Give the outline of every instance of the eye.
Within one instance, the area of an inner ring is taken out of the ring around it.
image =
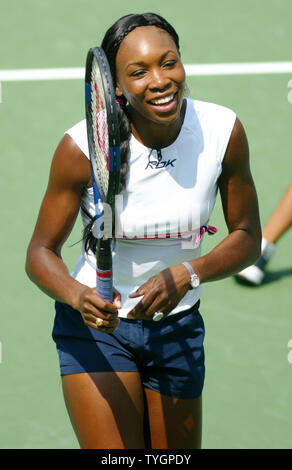
[[[143,75],[147,72],[145,70],[139,69],[141,70],[137,70],[131,73],[131,76],[139,78],[140,77],[145,76]]]
[[[174,67],[176,65],[177,61],[178,60],[170,60],[166,61],[163,65],[163,67],[170,68]]]

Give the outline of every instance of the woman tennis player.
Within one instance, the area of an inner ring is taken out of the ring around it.
[[[113,263],[115,294],[112,304],[96,295],[93,223],[94,209],[85,120],[75,125],[65,133],[54,155],[47,189],[27,254],[27,273],[38,286],[56,301],[56,314],[53,333],[59,355],[64,397],[70,418],[81,448],[129,449],[148,448],[192,449],[201,447],[202,417],[202,393],[205,373],[204,358],[204,322],[198,310],[204,283],[227,277],[253,263],[260,255],[261,233],[256,192],[250,171],[248,145],[244,129],[233,111],[225,107],[185,97],[185,73],[180,56],[178,36],[172,26],[159,15],[149,14],[126,15],[117,21],[106,33],[102,44],[111,68],[120,115],[122,186],[117,201]],[[204,231],[215,232],[208,224],[219,188],[229,235],[209,253],[201,257],[201,241]],[[71,276],[62,260],[61,249],[72,229],[80,208],[85,230],[82,254]],[[153,319],[157,312],[163,315],[159,322]]]

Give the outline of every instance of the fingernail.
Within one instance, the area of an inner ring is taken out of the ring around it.
[[[137,294],[139,290],[139,288],[137,288],[137,289],[131,292],[130,292],[129,296]]]

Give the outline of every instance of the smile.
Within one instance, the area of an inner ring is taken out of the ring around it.
[[[157,108],[163,109],[171,107],[175,105],[177,100],[176,101],[177,93],[173,93],[169,95],[161,98],[160,98],[149,100],[149,104],[156,107]]]
[[[155,100],[150,100],[150,103],[155,105],[159,105],[168,103],[172,101],[174,99],[175,93],[170,94],[172,95],[168,95],[168,96],[163,98],[159,98]]]

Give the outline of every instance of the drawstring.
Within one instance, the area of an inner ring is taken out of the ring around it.
[[[159,163],[162,159],[162,154],[161,149],[158,149],[156,150],[157,154],[157,159]],[[148,161],[150,161],[150,158],[154,149],[151,149],[149,154],[148,157]]]

